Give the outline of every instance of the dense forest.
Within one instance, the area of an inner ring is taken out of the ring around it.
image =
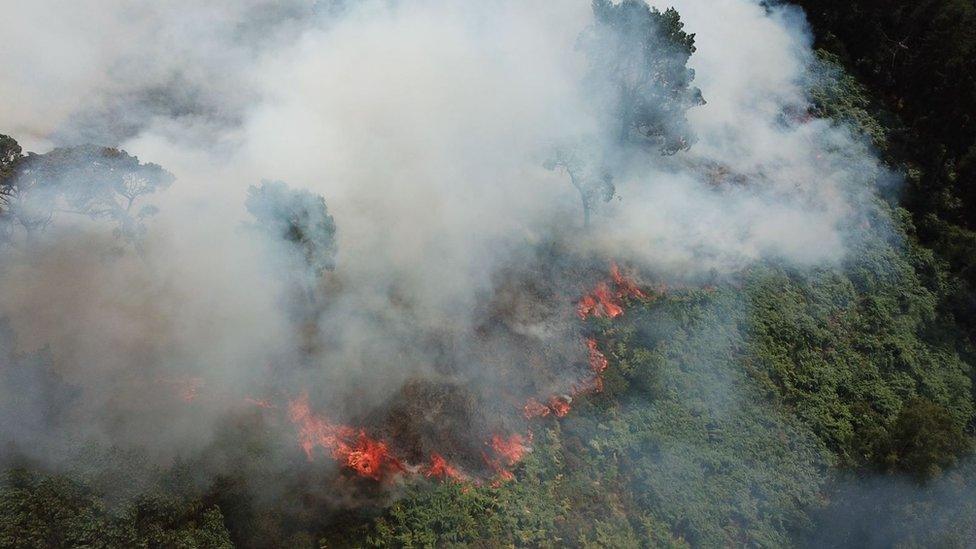
[[[247,94],[208,77],[196,88],[194,54],[184,53],[172,79],[110,92],[111,102],[78,107],[43,132],[0,110],[0,174],[0,272],[9,283],[0,297],[0,547],[976,547],[976,6],[969,0],[880,1],[594,1],[569,14],[506,2],[469,13],[439,3],[297,3],[293,8],[259,6],[231,22],[234,49],[207,54],[232,67],[253,56],[272,96],[249,111]],[[295,69],[273,67],[278,41],[295,45]],[[350,179],[348,186],[315,185],[327,177]],[[226,192],[214,181],[227,177],[239,192]],[[123,83],[129,64],[108,73]]]

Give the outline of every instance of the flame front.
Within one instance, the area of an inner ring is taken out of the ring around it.
[[[405,469],[401,462],[392,455],[386,443],[368,437],[365,432],[348,426],[332,423],[321,417],[314,414],[311,410],[307,393],[302,393],[299,397],[289,402],[288,408],[290,420],[299,427],[299,441],[309,460],[314,459],[314,449],[319,446],[328,451],[332,457],[344,465],[354,470],[362,476],[379,480],[387,473],[403,472]]]
[[[467,479],[466,475],[460,472],[460,470],[449,464],[445,458],[436,452],[431,455],[431,461],[425,474],[429,478],[452,479],[458,481],[463,481]]]
[[[423,473],[428,478],[468,481],[472,479],[450,463],[440,453],[432,453],[428,465],[409,466],[394,456],[386,442],[369,437],[364,430],[331,422],[311,410],[307,392],[303,392],[296,398],[288,402],[288,417],[298,428],[299,443],[309,460],[313,460],[315,448],[320,447],[334,459],[364,477],[380,480],[391,475]],[[569,414],[573,400],[579,395],[603,391],[603,375],[609,364],[607,357],[599,350],[597,340],[590,337],[584,339],[590,375],[573,383],[567,392],[550,396],[543,401],[535,398],[528,399],[522,409],[522,414],[527,420],[552,415],[561,419]],[[576,305],[579,318],[616,318],[624,314],[623,299],[648,299],[648,295],[632,280],[623,275],[615,262],[610,264],[610,277],[596,284],[591,292],[583,296]],[[510,469],[522,461],[531,450],[532,434],[530,430],[527,434],[494,434],[486,444],[488,448],[483,454],[484,461],[497,476],[495,483],[515,478]],[[270,402],[248,397],[247,402],[262,408],[274,409]]]
[[[583,296],[577,305],[577,314],[583,320],[593,317],[598,318],[616,318],[624,313],[622,300],[626,298],[646,299],[647,295],[643,292],[633,280],[623,275],[617,263],[610,261],[610,280],[598,282],[589,294]],[[611,283],[615,290],[610,290]]]

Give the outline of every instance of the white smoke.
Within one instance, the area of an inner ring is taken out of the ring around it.
[[[409,339],[414,332],[468,333],[477,302],[515,251],[557,235],[577,241],[580,251],[653,266],[670,277],[733,271],[765,257],[814,265],[844,258],[846,231],[864,208],[877,162],[852,136],[823,122],[790,120],[785,113],[807,107],[803,84],[811,59],[810,40],[802,18],[792,10],[768,12],[753,0],[685,0],[674,2],[699,46],[690,63],[707,103],[688,115],[699,140],[687,153],[633,157],[618,181],[619,198],[598,213],[592,233],[583,236],[578,200],[565,177],[542,167],[553,144],[599,132],[599,115],[580,83],[587,65],[576,39],[592,20],[589,2],[502,0],[462,3],[445,0],[366,1],[337,12],[311,2],[164,2],[134,6],[129,1],[43,1],[3,8],[0,31],[12,69],[0,82],[0,128],[36,150],[95,136],[174,172],[178,183],[154,199],[161,209],[139,254],[118,256],[105,252],[107,234],[85,223],[56,228],[28,254],[9,252],[4,258],[0,316],[10,320],[21,353],[49,347],[66,378],[82,387],[85,405],[71,424],[84,424],[103,439],[154,440],[164,447],[205,444],[223,405],[177,413],[162,405],[120,420],[111,410],[138,408],[122,379],[150,370],[152,379],[202,377],[207,386],[241,394],[260,386],[270,364],[287,359],[302,339],[282,305],[288,276],[267,259],[252,233],[243,230],[245,189],[267,177],[323,195],[338,226],[338,266],[317,337],[319,349],[303,378],[336,381],[338,372],[350,376],[365,402],[381,402],[414,375],[433,375],[427,349]]]

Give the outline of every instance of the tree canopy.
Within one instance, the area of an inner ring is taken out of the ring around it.
[[[291,189],[285,182],[275,181],[263,181],[261,185],[249,187],[245,205],[250,214],[254,217],[256,226],[272,237],[290,243],[313,271],[317,273],[333,269],[335,264],[336,246],[335,238],[336,226],[323,197],[302,189]]]
[[[662,12],[649,6],[642,0],[624,0],[617,4],[607,0],[593,0],[595,22],[581,38],[581,44],[590,61],[588,80],[603,108],[611,120],[610,124],[619,140],[656,148],[664,154],[671,154],[690,147],[695,140],[687,125],[686,112],[689,108],[705,103],[700,90],[692,86],[695,72],[686,65],[695,50],[693,34],[686,33],[678,12],[672,8]]]
[[[19,158],[20,148],[13,139],[0,140],[4,150],[4,169],[9,172],[2,180],[4,200],[3,207],[6,221],[22,228],[29,234],[44,228],[60,213],[83,215],[92,219],[105,219],[115,223],[117,235],[127,238],[138,237],[143,231],[142,221],[156,212],[155,208],[148,206],[136,209],[139,199],[169,186],[175,178],[158,165],[150,163],[142,164],[138,158],[118,149],[88,145],[59,148],[43,154],[31,153]]]

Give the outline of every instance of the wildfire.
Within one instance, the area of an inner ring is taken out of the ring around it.
[[[599,318],[615,318],[623,314],[623,308],[618,302],[618,298],[611,292],[606,282],[599,282],[591,293],[583,297],[580,301],[577,308],[577,312],[580,318],[585,320],[591,316]]]
[[[531,419],[537,417],[544,417],[549,415],[551,411],[549,407],[539,402],[535,398],[530,398],[523,408],[523,414],[526,419]]]
[[[406,470],[401,462],[392,455],[386,443],[368,437],[365,432],[348,426],[332,423],[312,412],[310,407],[307,393],[303,393],[297,398],[289,402],[288,409],[290,420],[299,427],[299,441],[309,460],[313,459],[315,446],[321,447],[329,452],[332,457],[344,465],[354,470],[362,476],[379,480],[388,472],[402,472]]]
[[[405,470],[400,461],[390,455],[387,444],[370,438],[360,430],[355,445],[351,447],[345,446],[333,449],[333,455],[337,460],[342,461],[349,467],[357,471],[360,475],[379,480],[384,473],[384,466],[388,465],[392,470],[401,472]]]
[[[631,297],[640,299],[644,299],[648,296],[638,287],[634,281],[621,274],[619,267],[615,262],[611,261],[610,266],[611,277],[618,290],[618,297]]]
[[[570,402],[571,397],[561,396],[556,396],[549,399],[549,406],[553,412],[558,417],[565,417],[571,409]]]
[[[507,437],[497,434],[493,435],[491,441],[491,447],[494,453],[501,462],[510,467],[520,462],[530,450],[528,443],[531,442],[531,437],[525,437],[516,433]]]
[[[592,338],[587,338],[586,343],[588,350],[589,363],[591,371],[595,374],[600,375],[608,368],[608,360],[598,348],[596,340]]]
[[[513,480],[515,475],[508,469],[522,461],[527,453],[532,451],[529,445],[531,438],[531,431],[527,437],[516,433],[508,436],[494,434],[489,442],[493,455],[484,454],[483,457],[487,465],[496,472],[497,478],[491,486],[498,486],[501,482]]]
[[[320,447],[335,459],[364,477],[380,480],[387,475],[402,474],[422,474],[428,478],[449,479],[460,482],[473,480],[436,452],[431,453],[429,465],[408,466],[394,456],[386,442],[369,437],[364,430],[331,422],[311,410],[307,392],[290,401],[287,407],[290,420],[298,427],[300,444],[309,460],[313,459],[315,447]],[[570,413],[572,400],[581,394],[603,391],[603,374],[609,366],[608,358],[599,350],[597,340],[587,337],[584,341],[591,374],[572,384],[567,393],[551,396],[543,402],[534,398],[528,399],[521,410],[525,418],[530,419],[552,415],[561,419]],[[625,276],[615,262],[611,262],[609,278],[596,284],[591,292],[583,296],[577,304],[577,313],[580,318],[616,318],[624,313],[624,299],[648,299],[648,295],[631,279]],[[523,460],[531,450],[532,434],[530,430],[527,435],[517,434],[494,434],[486,444],[489,449],[483,452],[483,459],[496,476],[493,485],[514,479],[511,468]],[[247,397],[247,403],[264,408],[275,408],[270,402]]]
[[[603,388],[603,381],[602,374],[608,367],[608,358],[599,350],[597,340],[588,337],[585,342],[588,353],[588,362],[592,375],[575,383],[571,386],[569,394],[551,396],[544,405],[535,398],[529,398],[523,408],[523,416],[527,419],[532,419],[540,417],[545,417],[551,414],[561,418],[566,416],[570,411],[573,398],[580,395],[593,392],[601,392]]]
[[[460,481],[466,480],[466,476],[455,467],[449,464],[445,458],[436,452],[431,455],[431,460],[429,465],[425,474],[428,478],[438,478],[443,479],[447,478]]]
[[[639,288],[635,282],[622,274],[619,267],[615,262],[611,262],[610,267],[611,280],[598,282],[591,292],[581,298],[577,305],[577,315],[584,320],[591,317],[613,319],[624,313],[622,301],[625,298],[645,299],[647,295]],[[611,283],[615,290],[610,290]]]

